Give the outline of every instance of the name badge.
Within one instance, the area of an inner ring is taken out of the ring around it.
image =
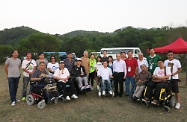
[[[152,66],[151,64],[149,69],[152,70]]]
[[[131,72],[131,67],[129,65],[128,70],[128,72]]]

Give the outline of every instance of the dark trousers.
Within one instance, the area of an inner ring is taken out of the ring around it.
[[[115,92],[114,90],[115,95],[119,95],[117,94],[122,95],[123,93],[123,86],[124,78],[123,80],[124,76],[124,73],[122,72],[118,73],[114,72],[114,80]],[[119,83],[120,90],[119,94],[118,92],[118,85]]]
[[[11,102],[15,102],[14,101],[16,102],[16,96],[19,82],[19,77],[9,77],[8,80],[9,86],[9,90]]]
[[[91,79],[91,86],[93,86],[94,82],[95,71],[91,73],[89,73],[88,81],[90,82]]]
[[[159,97],[161,89],[166,87],[166,82],[156,82],[150,81],[147,85],[147,89],[145,97],[146,96],[150,101],[152,98],[153,93],[152,95],[153,91],[153,89],[157,88],[156,89],[154,99],[157,100],[159,100]]]
[[[69,79],[66,83],[62,82],[58,82],[58,84],[60,84],[61,88],[59,89],[60,91],[59,92],[61,93],[63,89],[63,94],[64,98],[67,96],[73,96],[71,95],[75,94],[75,90],[74,83],[73,81]],[[58,85],[58,86],[59,86],[60,85]]]

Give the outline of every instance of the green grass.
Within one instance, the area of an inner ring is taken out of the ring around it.
[[[28,106],[25,102],[21,101],[13,107],[10,106],[9,94],[8,89],[8,85],[3,68],[4,67],[0,66],[0,122],[13,122],[11,121],[26,122],[30,121],[33,122],[46,122],[44,121],[52,122],[57,121],[62,122],[66,121],[75,122],[95,122],[99,121],[110,122],[141,122],[139,121],[147,122],[152,121],[159,122],[157,121],[164,122],[187,122],[187,89],[184,82],[185,76],[183,72],[181,75],[182,82],[180,83],[181,101],[181,109],[179,110],[172,108],[170,112],[163,112],[161,107],[151,106],[150,108],[146,108],[143,103],[132,102],[129,98],[125,97],[119,98],[103,98],[105,97],[99,98],[97,95],[97,91],[95,90],[91,92],[86,95],[81,95],[78,100],[74,100],[66,102],[60,102],[60,101],[56,104],[47,104],[44,109],[39,109],[36,104],[32,106]],[[21,99],[22,79],[20,81],[17,97]]]

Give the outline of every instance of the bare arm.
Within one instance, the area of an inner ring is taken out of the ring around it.
[[[182,70],[182,68],[178,68],[178,70],[174,73],[172,73],[172,75],[176,75],[180,73]]]
[[[5,64],[4,67],[5,72],[8,78],[8,64]]]
[[[38,81],[42,79],[40,78],[32,78],[29,80],[34,81]]]

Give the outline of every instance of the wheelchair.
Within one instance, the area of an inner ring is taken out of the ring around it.
[[[166,85],[163,89],[162,87],[160,91],[158,103],[157,102],[156,106],[162,106],[164,111],[166,112],[170,111],[170,108],[174,108],[176,103],[175,95],[176,94],[172,93],[170,85],[170,81],[166,81]],[[152,100],[154,99],[154,97],[151,98],[153,99],[149,101],[143,101],[145,104],[148,109],[150,105]],[[147,91],[147,87],[146,86],[143,96],[145,97]],[[152,93],[152,97],[153,96],[155,95],[156,89],[153,89]]]
[[[55,82],[53,78],[49,77],[43,77],[41,81],[36,81],[31,83],[31,89],[29,93],[26,97],[26,101],[28,105],[32,105],[36,103],[37,103],[38,108],[43,109],[46,105],[46,103],[57,103],[58,101],[57,96],[58,96],[56,83]]]
[[[113,79],[110,79],[111,87],[112,94],[110,93],[109,92],[107,84],[106,85],[107,80],[104,80],[105,84],[106,84],[105,95],[102,94],[102,88],[101,90],[102,86],[102,77],[99,77],[99,82],[98,95],[99,97],[103,96],[107,97],[111,97],[114,96],[114,92],[112,91],[114,91],[114,87],[113,82],[114,84]]]

